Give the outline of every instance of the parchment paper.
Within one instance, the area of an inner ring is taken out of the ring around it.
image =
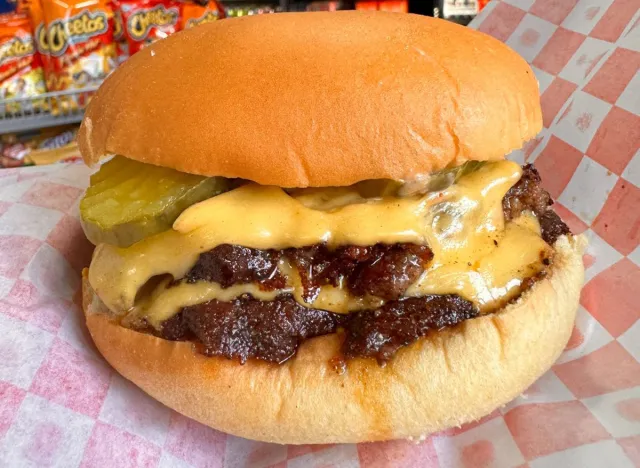
[[[595,1],[512,0],[491,3],[471,25],[504,41],[532,63],[541,88],[545,128],[537,138],[509,157],[519,162],[535,162],[548,189],[557,201],[556,209],[576,233],[585,232],[591,243],[586,257],[587,278],[573,335],[558,363],[519,398],[475,424],[437,434],[420,443],[401,441],[359,445],[285,446],[251,442],[203,427],[154,401],[114,372],[95,351],[83,326],[78,300],[81,268],[89,263],[91,248],[81,232],[77,206],[88,179],[88,169],[79,164],[0,170],[0,465],[12,467],[139,467],[496,467],[640,467],[640,247],[640,17],[638,0]]]

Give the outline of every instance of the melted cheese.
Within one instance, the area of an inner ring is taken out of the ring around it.
[[[132,323],[144,316],[153,327],[159,327],[160,323],[170,318],[181,308],[206,302],[215,299],[225,302],[230,301],[244,294],[248,294],[261,301],[272,301],[280,294],[291,293],[297,302],[306,306],[341,313],[347,313],[351,311],[377,308],[384,304],[383,300],[372,296],[358,297],[349,294],[348,289],[341,287],[323,286],[312,302],[304,301],[299,273],[287,263],[282,261],[279,268],[283,274],[287,275],[289,285],[285,288],[268,291],[262,291],[257,284],[237,284],[223,289],[218,283],[203,281],[192,283],[182,282],[176,285],[169,286],[170,278],[160,282],[149,294],[136,301],[136,305],[129,310],[125,320]]]
[[[176,287],[156,289],[151,300],[136,300],[137,291],[153,276],[167,274],[175,278],[182,278],[197,260],[199,254],[225,243],[261,249],[300,247],[322,242],[332,246],[406,242],[429,245],[435,255],[428,269],[408,291],[408,295],[457,293],[485,308],[514,294],[523,279],[542,269],[540,258],[550,249],[540,237],[537,222],[533,217],[526,217],[505,227],[502,211],[502,197],[521,177],[521,168],[512,161],[488,163],[442,191],[407,198],[387,197],[364,199],[348,188],[301,190],[290,195],[279,188],[250,184],[194,205],[183,212],[174,224],[173,229],[145,239],[125,249],[103,244],[96,249],[89,273],[90,283],[98,295],[111,310],[124,312],[136,310],[156,323],[178,311],[180,307],[216,298],[226,300],[246,292],[259,296],[262,292],[250,284],[224,289],[212,283],[182,284]],[[342,288],[324,287],[311,306],[343,313],[382,304],[377,298],[354,299]],[[299,303],[304,303],[299,282],[289,268],[290,290]]]
[[[458,250],[446,250],[438,255],[434,255],[434,260],[418,281],[407,290],[406,296],[422,296],[428,294],[457,294],[464,298],[471,299],[479,305],[481,310],[486,310],[500,305],[517,295],[522,279],[533,276],[542,269],[541,259],[549,255],[549,246],[540,238],[538,221],[532,216],[524,215],[516,221],[508,224],[505,229],[476,240],[476,250],[467,246]]]
[[[378,308],[384,304],[384,300],[368,295],[361,297],[351,295],[342,280],[337,287],[330,285],[325,285],[319,288],[317,296],[311,301],[307,301],[303,296],[304,291],[298,271],[287,262],[281,262],[279,266],[280,271],[287,279],[288,284],[291,288],[294,299],[300,304],[313,308],[331,311],[338,313],[346,313],[353,311]]]
[[[291,289],[272,291],[262,291],[256,284],[240,284],[225,288],[216,283],[202,281],[191,284],[183,282],[175,286],[167,287],[168,280],[160,283],[153,291],[138,304],[130,310],[127,319],[133,321],[144,315],[150,324],[157,327],[161,322],[170,318],[181,308],[206,302],[213,299],[217,299],[224,302],[232,300],[244,294],[249,294],[261,301],[271,301],[280,293],[291,292]]]

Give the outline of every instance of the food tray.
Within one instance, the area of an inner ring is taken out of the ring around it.
[[[63,467],[233,468],[626,468],[640,467],[640,311],[637,291],[640,284],[640,134],[640,26],[638,3],[624,0],[564,2],[553,0],[513,0],[491,2],[471,25],[513,46],[531,65],[540,83],[544,128],[534,140],[508,157],[520,163],[535,163],[556,202],[554,207],[576,234],[584,234],[590,241],[584,260],[587,276],[573,333],[558,362],[520,397],[476,422],[437,433],[421,441],[289,446],[254,442],[207,428],[151,399],[107,365],[88,336],[81,307],[80,272],[91,260],[92,247],[83,235],[77,208],[91,170],[78,163],[0,170],[0,420],[0,467]]]

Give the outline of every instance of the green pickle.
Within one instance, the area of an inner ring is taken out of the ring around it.
[[[209,178],[151,165],[117,156],[101,166],[99,171],[91,176],[90,185],[80,203],[80,209],[82,224],[87,237],[95,245],[105,243],[123,247],[129,246],[146,237],[168,230],[179,215],[189,206],[222,193],[229,189],[229,180],[221,177]]]

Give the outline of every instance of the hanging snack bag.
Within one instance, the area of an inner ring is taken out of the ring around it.
[[[224,8],[220,4],[214,0],[210,0],[204,4],[194,3],[189,2],[182,5],[181,24],[182,24],[181,29],[187,29],[202,24],[208,23],[225,18]]]
[[[171,0],[125,0],[120,4],[125,31],[129,45],[130,56],[134,54],[146,46],[158,40],[166,37],[180,30],[180,4]]]
[[[129,56],[129,46],[125,32],[121,6],[121,1],[115,0],[111,2],[114,15],[114,39],[116,43],[118,64],[120,64],[126,60]]]
[[[48,36],[45,18],[41,0],[31,0],[26,6],[31,22],[32,29],[36,46],[42,62],[46,86],[47,90],[56,90],[56,76],[52,68],[50,53],[48,43]]]
[[[52,68],[57,77],[56,90],[76,89],[99,85],[117,65],[115,42],[113,36],[113,12],[106,0],[43,0],[44,13],[47,26],[48,45],[51,58]]]
[[[15,11],[16,13],[21,14],[28,14],[30,6],[33,0],[18,0],[15,2],[11,2],[16,4]]]
[[[30,21],[27,15],[21,14],[0,15],[0,100],[16,98],[29,98],[46,92],[41,59],[37,51],[31,29]],[[37,102],[33,104],[29,101],[8,104],[0,110],[3,112],[32,111]]]

